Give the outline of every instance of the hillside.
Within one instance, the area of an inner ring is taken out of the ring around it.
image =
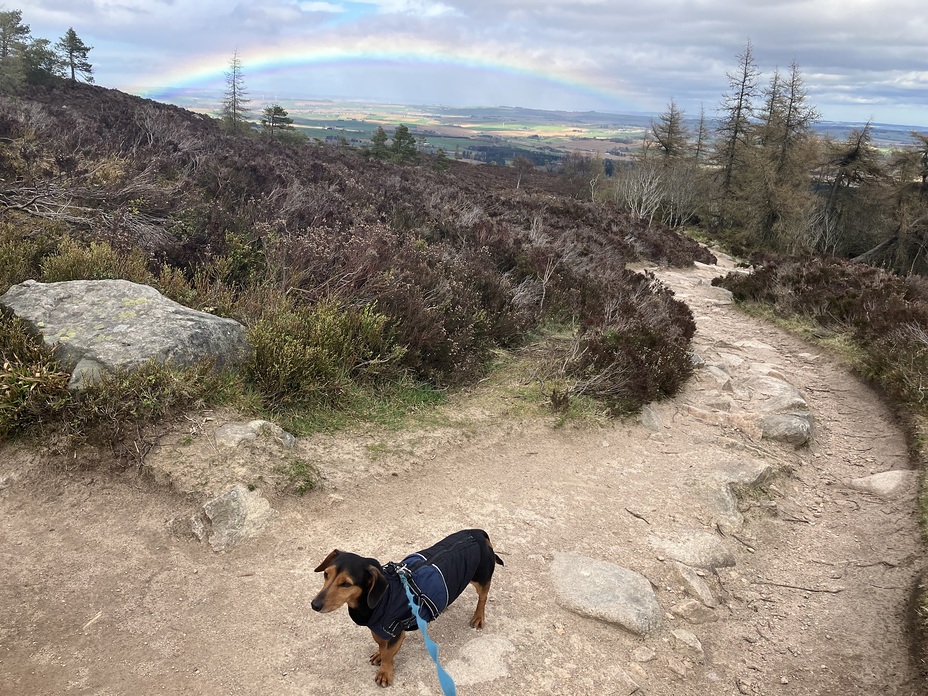
[[[406,375],[436,387],[469,383],[481,375],[493,349],[516,346],[541,324],[572,324],[579,349],[566,348],[567,391],[601,397],[614,411],[633,410],[648,401],[675,393],[691,371],[687,346],[694,329],[689,311],[665,288],[625,266],[641,260],[681,266],[713,260],[711,254],[681,234],[636,220],[613,205],[580,201],[564,193],[564,180],[553,174],[532,171],[520,178],[512,168],[476,167],[424,156],[418,164],[402,165],[367,159],[357,151],[305,141],[225,132],[217,121],[175,107],[88,85],[60,83],[0,99],[0,205],[5,213],[0,231],[4,252],[0,291],[31,276],[41,280],[118,277],[153,284],[178,302],[241,320],[251,331],[257,350],[249,375],[267,405],[309,400],[331,407],[355,385],[382,384]],[[345,383],[308,386],[304,382],[331,380],[316,365],[286,364],[290,377],[279,374],[283,336],[310,334],[327,307],[335,307],[345,332],[332,340],[345,345],[358,342],[353,323],[370,314],[377,334],[366,338],[364,365],[377,364],[377,371],[358,369],[359,359],[335,368]],[[601,377],[622,374],[620,384]]]

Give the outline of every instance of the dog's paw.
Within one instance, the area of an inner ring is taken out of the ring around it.
[[[475,614],[470,622],[470,626],[477,629],[482,629],[484,626],[485,620],[484,616],[479,616]]]
[[[382,687],[387,687],[392,685],[394,676],[393,670],[388,670],[381,668],[377,673],[375,677],[375,682]]]
[[[381,665],[381,657],[380,650],[378,649],[371,654],[369,658],[370,664],[378,666]]]

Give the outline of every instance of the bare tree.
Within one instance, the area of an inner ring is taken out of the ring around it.
[[[718,142],[716,161],[722,173],[722,192],[724,196],[730,193],[742,148],[747,142],[750,125],[754,110],[753,101],[757,95],[757,82],[760,72],[754,60],[752,44],[749,39],[743,52],[738,55],[738,68],[734,73],[727,73],[729,92],[724,96],[720,111],[722,115],[721,122],[717,130]]]
[[[515,169],[517,173],[517,178],[516,189],[519,189],[523,178],[525,176],[534,169],[534,163],[529,158],[520,155],[513,158],[512,165]]]
[[[245,85],[241,60],[237,48],[229,60],[228,69],[225,73],[226,89],[220,111],[220,116],[228,128],[235,133],[247,127],[247,119],[250,111],[248,107],[250,101]]]
[[[705,157],[709,144],[709,132],[706,120],[704,106],[700,105],[700,117],[697,127],[695,141],[693,149],[693,159],[698,163]]]
[[[613,178],[614,186],[614,195],[616,202],[624,205],[633,216],[641,220],[647,220],[649,225],[653,222],[653,218],[660,208],[662,196],[661,166],[648,159],[617,171]]]

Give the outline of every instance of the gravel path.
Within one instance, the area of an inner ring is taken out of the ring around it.
[[[896,491],[882,496],[849,485],[855,479],[908,466],[904,437],[874,394],[820,351],[733,308],[723,292],[707,284],[718,269],[653,270],[691,305],[698,322],[695,351],[705,363],[680,397],[647,409],[642,417],[596,429],[554,428],[550,421],[522,418],[506,397],[476,393],[456,400],[447,411],[465,425],[418,432],[302,439],[296,447],[324,469],[325,486],[303,497],[271,496],[277,515],[261,535],[224,554],[170,531],[169,522],[201,501],[134,472],[112,473],[100,469],[48,470],[41,454],[17,446],[0,449],[0,695],[78,694],[380,694],[366,659],[373,646],[368,630],[355,627],[344,612],[317,616],[308,603],[322,583],[312,569],[334,546],[391,561],[463,527],[484,527],[506,564],[495,576],[483,632],[468,627],[475,596],[470,589],[429,629],[461,694],[833,694],[916,694],[904,628],[905,601],[922,556],[915,519],[915,477],[904,474]],[[660,626],[645,637],[577,614],[559,603],[550,574],[555,554],[563,552],[603,560],[643,574],[651,581],[664,614]],[[814,415],[815,437],[802,449],[761,439],[756,415],[770,405],[769,378],[795,386]],[[735,564],[701,573],[712,594],[696,614],[679,608],[692,598],[667,548],[700,532],[716,536]],[[411,634],[399,654],[393,694],[437,694],[437,680],[419,635]],[[208,427],[198,429],[180,461],[192,478],[210,478],[202,455],[209,442]],[[734,500],[724,477],[746,467],[768,469],[771,477]]]

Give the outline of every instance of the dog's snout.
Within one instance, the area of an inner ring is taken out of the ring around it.
[[[311,606],[314,611],[318,612],[322,611],[323,607],[323,602],[321,598],[317,597],[311,602]]]

